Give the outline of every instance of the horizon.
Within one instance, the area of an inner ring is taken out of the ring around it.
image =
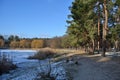
[[[11,36],[18,36],[20,40],[21,39],[49,39],[58,38],[63,36],[65,35],[59,36],[47,37],[21,37],[18,35],[4,35],[0,34],[1,37],[2,35],[5,40],[9,40],[7,39]]]
[[[63,36],[66,32],[67,29],[66,24],[67,26],[66,20],[68,19],[67,16],[68,15],[70,14],[69,7],[71,4],[71,3],[73,0],[64,1],[66,0],[0,0],[0,23],[1,21],[0,26],[1,29],[0,34],[3,35],[16,35],[22,38],[51,38],[57,36]]]

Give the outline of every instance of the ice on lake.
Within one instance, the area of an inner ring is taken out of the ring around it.
[[[5,54],[6,56],[7,57],[11,59],[12,59],[12,60],[14,64],[19,63],[26,62],[27,61],[31,61],[27,59],[28,57],[33,55],[38,51],[34,50],[11,50],[7,49],[3,50],[1,49],[0,51],[1,55]]]
[[[42,70],[40,66],[41,65],[46,65],[48,62],[47,58],[46,60],[39,60],[41,61],[37,60],[31,60],[27,59],[28,57],[33,55],[38,51],[34,50],[0,50],[1,55],[4,54],[8,56],[6,57],[11,57],[13,60],[14,64],[17,64],[18,68],[15,70],[10,71],[10,73],[8,74],[4,74],[0,76],[0,80],[34,80],[37,76],[39,73],[43,71],[48,72],[47,70],[50,70],[46,67],[48,66],[42,66]],[[62,65],[60,66],[56,66],[63,63],[62,62],[58,62],[56,63],[51,64],[52,69],[51,74],[51,75],[55,76],[58,75],[56,78],[56,80],[67,80],[65,75],[66,75],[64,68],[63,69]]]

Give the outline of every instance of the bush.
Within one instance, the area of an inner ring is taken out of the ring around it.
[[[43,59],[50,58],[54,57],[57,53],[54,51],[50,49],[44,49],[46,50],[42,50],[38,51],[35,55],[29,57],[28,59],[37,59],[42,60]]]
[[[7,73],[11,70],[18,68],[16,67],[18,66],[14,65],[12,61],[5,56],[7,55],[0,55],[0,75],[4,74],[2,73]]]

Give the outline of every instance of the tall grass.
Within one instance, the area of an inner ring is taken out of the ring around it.
[[[0,75],[2,75],[4,73],[8,73],[9,71],[14,69],[18,67],[14,64],[13,64],[12,60],[5,55],[6,54],[1,54],[1,51],[0,53]]]
[[[54,57],[57,53],[55,53],[57,52],[51,49],[41,49],[43,50],[39,50],[35,55],[29,57],[29,59],[37,59],[41,60]]]

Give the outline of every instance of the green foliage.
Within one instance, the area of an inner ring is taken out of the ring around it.
[[[117,26],[110,29],[111,35],[111,37],[110,37],[112,41],[113,42],[120,39],[120,24],[117,24],[119,25],[115,25]]]
[[[118,42],[119,38],[120,24],[119,26],[120,20],[120,3],[119,5],[120,1],[118,0],[86,0],[75,0],[72,2],[72,6],[70,8],[71,14],[69,15],[68,16],[70,20],[67,20],[68,25],[67,34],[69,36],[70,42],[69,44],[73,47],[80,47],[88,46],[94,49],[95,47],[96,41],[102,39],[106,40],[106,36],[107,38],[107,40],[111,42],[112,40],[112,42],[117,40]],[[107,28],[112,26],[113,27],[114,25],[114,28],[110,28],[110,30],[112,34],[107,34],[107,33],[109,29]],[[98,34],[98,29],[101,29],[99,31],[100,33]],[[103,44],[102,47],[105,47]],[[92,46],[91,44],[92,42]],[[99,25],[99,28],[98,27]]]
[[[14,35],[10,35],[8,39],[10,41],[8,42],[15,41],[19,41],[20,40],[19,36],[15,35],[14,37]]]
[[[79,47],[85,45],[87,45],[90,41],[88,40],[92,40],[95,39],[95,34],[97,34],[96,31],[97,33],[96,28],[97,30],[96,25],[96,16],[93,9],[95,4],[94,1],[95,0],[75,0],[72,4],[71,9],[70,7],[71,13],[70,17],[74,20],[70,21],[69,20],[69,25],[67,30],[67,34],[70,36],[71,40],[71,46],[75,47]]]
[[[4,38],[1,34],[0,36],[0,39],[3,39],[4,41]]]
[[[70,48],[71,46],[71,44],[70,44],[72,40],[70,37],[71,36],[65,35],[64,35],[62,39],[62,47],[65,48]]]

